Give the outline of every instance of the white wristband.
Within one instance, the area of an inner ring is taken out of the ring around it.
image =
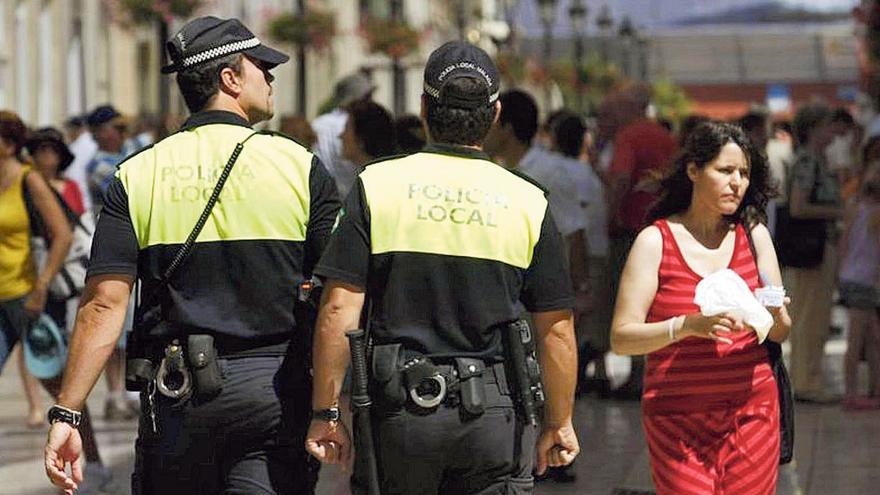
[[[670,342],[676,342],[676,330],[675,325],[678,318],[677,316],[669,319],[668,322],[668,334]]]

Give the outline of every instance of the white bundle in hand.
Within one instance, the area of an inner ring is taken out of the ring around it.
[[[774,323],[773,317],[765,307],[760,304],[743,279],[736,273],[729,269],[722,269],[704,278],[696,287],[694,303],[699,306],[703,316],[714,316],[727,313],[741,319],[747,324],[754,328],[758,336],[758,341],[763,343]]]

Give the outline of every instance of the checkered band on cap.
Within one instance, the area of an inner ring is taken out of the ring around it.
[[[185,68],[209,61],[232,53],[241,52],[259,46],[261,43],[257,36],[249,39],[230,43],[206,50],[191,56],[185,57],[180,66]]]

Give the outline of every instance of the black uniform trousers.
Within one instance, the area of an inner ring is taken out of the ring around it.
[[[479,417],[464,417],[458,408],[442,404],[433,412],[426,414],[410,404],[403,408],[391,411],[376,410],[372,416],[381,491],[382,495],[488,494],[530,494],[534,488],[533,471],[536,428],[525,425],[517,418],[511,398],[506,390],[502,393],[490,369],[484,376],[486,383],[486,411]],[[365,484],[362,480],[363,470],[356,462],[355,473],[352,479],[353,493],[366,494]]]
[[[158,434],[152,431],[145,393],[141,394],[142,410],[136,447],[135,469],[132,477],[132,494],[137,495],[200,494],[267,494],[290,495],[313,494],[320,465],[304,450],[304,440],[310,419],[311,379],[302,365],[292,365],[293,360],[278,356],[219,359],[223,380],[223,390],[215,398],[203,402],[193,399],[179,402],[156,393]]]

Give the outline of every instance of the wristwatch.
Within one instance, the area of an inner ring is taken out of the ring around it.
[[[340,409],[337,407],[332,407],[325,409],[312,411],[312,419],[321,421],[330,422],[338,422],[341,417]]]
[[[82,420],[82,412],[73,410],[59,405],[53,405],[48,411],[47,418],[50,425],[51,425],[57,422],[63,422],[69,424],[74,428],[78,428]]]

